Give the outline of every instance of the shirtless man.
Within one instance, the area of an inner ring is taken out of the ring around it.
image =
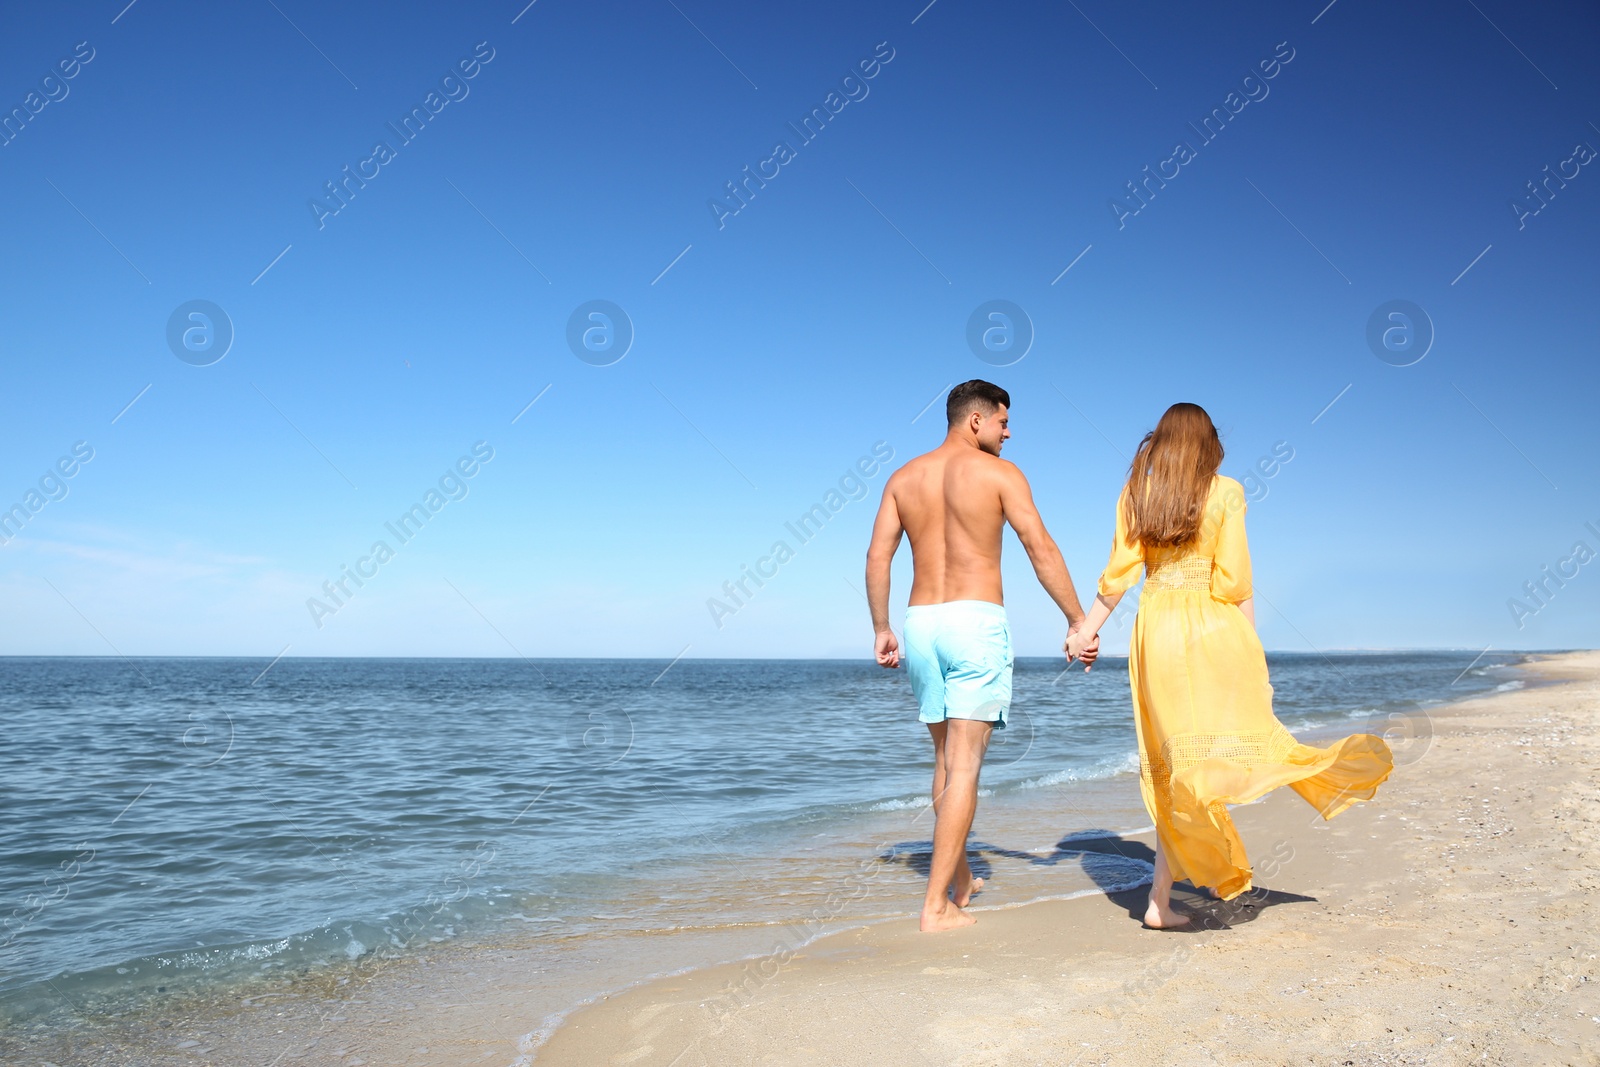
[[[890,566],[904,532],[911,540],[914,575],[905,622],[906,660],[913,692],[935,747],[932,795],[936,821],[930,875],[919,927],[925,932],[948,930],[977,922],[964,908],[983,881],[972,876],[965,849],[976,807],[979,771],[993,729],[1005,727],[1011,696],[1012,655],[1000,573],[1002,523],[1010,523],[1028,554],[1040,583],[1065,614],[1071,636],[1085,619],[1067,568],[1035,507],[1027,480],[1013,464],[998,457],[1008,433],[1009,393],[986,381],[972,380],[953,387],[947,399],[948,435],[941,446],[906,463],[886,482],[867,557],[866,581],[878,664],[889,669],[900,666],[900,646],[889,624]],[[1097,657],[1098,640],[1078,657],[1087,666]]]

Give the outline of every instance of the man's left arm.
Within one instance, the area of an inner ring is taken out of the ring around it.
[[[1061,552],[1046,528],[1033,500],[1030,487],[1020,470],[1007,462],[1001,472],[1002,480],[1001,499],[1005,520],[1012,526],[1029,557],[1039,581],[1064,614],[1069,624],[1069,634],[1078,630],[1084,622],[1085,615]],[[1085,663],[1092,663],[1099,649],[1097,640],[1081,657]]]

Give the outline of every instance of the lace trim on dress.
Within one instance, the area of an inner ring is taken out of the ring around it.
[[[1263,732],[1223,734],[1190,734],[1171,737],[1163,744],[1159,755],[1154,758],[1141,757],[1141,775],[1157,787],[1164,797],[1169,788],[1172,774],[1209,759],[1222,759],[1247,765],[1280,764],[1287,762],[1287,757],[1299,744],[1290,732],[1280,725],[1275,729]]]
[[[1146,562],[1145,591],[1168,590],[1210,590],[1214,560],[1210,556],[1187,555],[1173,559]]]

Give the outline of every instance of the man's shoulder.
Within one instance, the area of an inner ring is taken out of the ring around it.
[[[1027,480],[1017,465],[1010,461],[982,451],[973,450],[969,455],[962,458],[960,468],[955,473],[956,480],[970,490],[992,493],[1001,498],[1014,494],[1032,492]]]
[[[941,470],[958,472],[962,478],[981,477],[1013,481],[1026,481],[1018,467],[1010,461],[977,449],[948,449],[941,447],[918,455],[907,461],[891,475],[890,482],[914,479],[925,472],[931,473]]]
[[[977,469],[999,479],[1005,480],[1026,482],[1026,479],[1019,467],[1011,461],[979,450],[977,454]]]
[[[891,485],[904,481],[909,477],[914,477],[920,471],[937,461],[935,452],[926,452],[913,457],[903,463],[890,474],[886,484]]]

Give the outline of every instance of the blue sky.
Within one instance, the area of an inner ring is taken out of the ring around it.
[[[1570,3],[1529,15],[1503,3],[1245,5],[1231,9],[960,3],[769,7],[705,2],[311,6],[294,0],[199,8],[118,0],[8,15],[0,106],[23,109],[0,153],[8,226],[0,507],[42,501],[0,549],[0,651],[12,654],[862,656],[871,646],[859,575],[882,470],[719,628],[706,607],[880,441],[901,462],[943,436],[937,396],[952,382],[986,376],[1013,392],[1011,458],[1024,470],[1085,594],[1108,551],[1114,499],[1136,440],[1174,400],[1203,403],[1224,431],[1230,475],[1291,448],[1250,509],[1263,639],[1269,648],[1594,646],[1600,614],[1600,566],[1572,560],[1576,541],[1600,552],[1595,420],[1600,166],[1576,158],[1599,148],[1594,12]],[[1019,653],[1052,653],[1064,629],[1011,540],[1006,585]],[[1023,308],[1035,338],[1021,361],[998,368],[968,348],[968,316],[995,298]],[[177,358],[166,337],[173,312],[196,299],[221,307],[235,336],[224,358],[203,367]],[[1368,348],[1368,318],[1393,299],[1421,307],[1435,337],[1420,362],[1395,367]],[[569,316],[594,299],[623,308],[635,338],[619,362],[579,359],[567,342]],[[480,442],[494,451],[414,535],[403,544],[387,529]],[[793,152],[734,215],[710,202],[782,142]],[[1124,185],[1170,158],[1181,140],[1193,153],[1134,215]],[[358,564],[372,575],[316,620],[306,602]],[[375,167],[334,215],[323,188],[347,167]],[[1522,586],[1565,561],[1570,578],[1534,602]],[[820,106],[832,117],[807,144],[788,126]],[[68,477],[48,475],[80,440],[94,453]],[[388,127],[417,106],[428,120],[408,143]],[[1220,107],[1229,119],[1207,144],[1190,125]],[[902,558],[893,596],[898,619],[910,580]],[[1536,202],[1525,183],[1568,174]]]

